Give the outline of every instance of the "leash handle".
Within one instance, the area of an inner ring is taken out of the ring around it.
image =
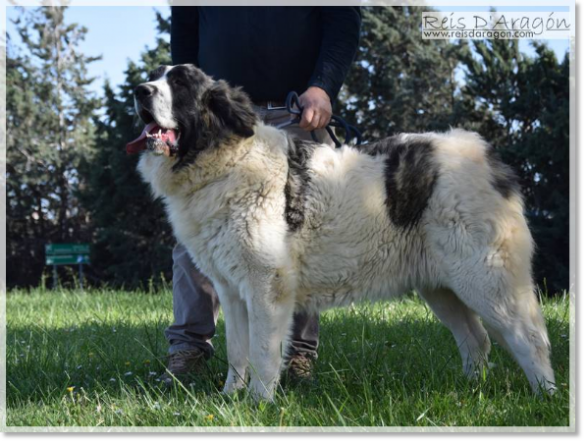
[[[362,134],[357,128],[348,124],[345,120],[338,116],[332,115],[331,120],[325,128],[332,140],[338,148],[342,146],[342,144],[334,133],[332,127],[340,128],[344,129],[345,137],[344,143],[348,145],[352,138],[356,138],[356,145],[360,145],[362,141]],[[300,104],[298,95],[295,91],[291,91],[288,95],[285,103],[287,111],[291,114],[296,116],[292,122],[298,123],[301,119],[301,116],[303,112],[303,108]],[[318,142],[317,136],[315,135],[315,131],[311,131],[312,139],[316,142]]]
[[[298,95],[295,91],[291,91],[288,95],[285,103],[287,111],[291,114],[296,116],[291,123],[299,123],[304,109],[300,104]],[[317,143],[319,143],[315,131],[311,130],[311,135],[312,139]]]

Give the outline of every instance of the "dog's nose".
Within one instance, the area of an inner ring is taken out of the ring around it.
[[[155,87],[151,85],[146,84],[142,84],[135,88],[135,96],[139,99],[143,99],[148,97],[154,94],[155,90]]]

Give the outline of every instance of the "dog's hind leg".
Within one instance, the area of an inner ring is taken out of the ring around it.
[[[442,323],[452,332],[461,356],[464,373],[469,377],[473,377],[477,375],[480,368],[487,363],[488,356],[490,352],[490,341],[487,333],[476,314],[460,301],[450,289],[438,288],[440,289],[419,289],[419,293]]]
[[[523,206],[520,198],[514,194],[504,199],[497,195],[482,200],[472,194],[467,195],[463,188],[458,190],[458,203],[437,219],[441,222],[427,225],[428,240],[434,255],[441,268],[443,285],[450,287],[463,303],[481,317],[483,324],[504,346],[512,355],[524,371],[534,391],[539,392],[543,389],[549,392],[555,391],[555,381],[549,355],[550,347],[545,324],[534,289],[531,272],[531,261],[533,243],[529,229],[523,215]],[[448,206],[455,202],[446,196],[441,205]]]
[[[490,269],[483,263],[478,263],[467,271],[465,278],[456,279],[457,283],[454,287],[456,293],[461,300],[478,314],[497,340],[510,352],[523,369],[534,391],[539,392],[542,388],[549,392],[555,391],[555,380],[549,357],[550,347],[545,324],[538,301],[534,293],[530,276],[521,279],[515,278],[506,271]]]
[[[246,386],[246,370],[248,366],[249,343],[248,318],[247,307],[244,301],[240,299],[239,294],[235,291],[231,291],[220,286],[216,285],[225,320],[227,352],[229,365],[228,373],[223,393],[230,394]]]

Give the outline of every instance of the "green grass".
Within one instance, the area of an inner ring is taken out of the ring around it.
[[[286,387],[278,393],[275,404],[255,403],[244,392],[228,397],[219,393],[227,369],[223,322],[219,323],[215,358],[209,362],[209,374],[194,383],[165,388],[155,380],[162,369],[167,346],[162,332],[171,320],[172,302],[170,292],[153,293],[110,291],[39,291],[9,292],[7,298],[7,426],[390,426],[569,426],[569,303],[567,297],[547,301],[543,307],[552,344],[552,359],[560,390],[552,399],[533,396],[523,372],[501,348],[494,345],[491,360],[497,367],[477,381],[469,381],[462,375],[457,347],[448,330],[441,325],[425,305],[413,297],[394,302],[329,311],[322,314],[320,356],[316,369],[319,381],[317,386]]]

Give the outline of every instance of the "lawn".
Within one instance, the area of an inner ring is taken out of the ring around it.
[[[166,347],[163,331],[171,320],[172,301],[170,292],[74,291],[14,291],[7,294],[7,423],[10,427],[33,426],[318,426],[391,427],[418,426],[434,427],[453,426],[569,426],[569,302],[566,296],[546,301],[543,307],[552,344],[552,358],[560,392],[550,399],[533,396],[523,372],[502,349],[495,345],[490,359],[497,366],[476,381],[469,381],[462,375],[458,351],[449,331],[438,322],[428,308],[415,297],[407,297],[399,301],[332,310],[322,314],[320,356],[316,368],[319,383],[309,386],[283,386],[273,404],[253,402],[244,391],[228,398],[220,393],[227,367],[223,323],[219,323],[215,357],[209,363],[209,374],[191,382],[165,388],[157,379],[165,361]]]

